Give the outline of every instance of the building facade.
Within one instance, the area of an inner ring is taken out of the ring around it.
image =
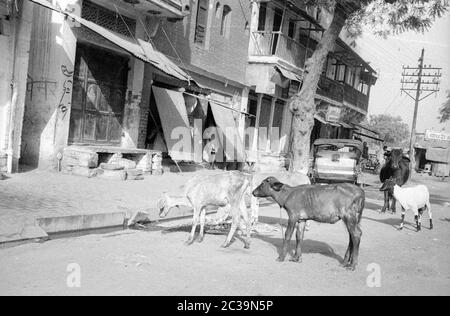
[[[251,35],[249,49],[249,64],[247,70],[247,84],[251,85],[248,110],[256,115],[256,120],[247,123],[267,130],[267,138],[264,131],[258,138],[257,143],[249,146],[257,149],[260,164],[265,165],[267,169],[282,168],[288,164],[285,158],[290,156],[290,135],[292,116],[288,107],[288,99],[301,88],[305,70],[305,62],[313,53],[325,30],[331,22],[331,14],[312,6],[305,5],[305,1],[252,1]],[[342,39],[346,35],[342,33],[328,57],[316,93],[317,112],[311,142],[318,138],[352,138],[353,123],[360,123],[367,115],[370,86],[375,83],[375,71]]]
[[[300,1],[228,0],[53,0],[21,0],[16,8],[11,0],[0,0],[0,31],[1,51],[8,56],[7,67],[0,70],[0,152],[8,157],[8,171],[17,170],[19,163],[53,169],[67,146],[90,146],[95,148],[145,149],[167,152],[172,159],[198,162],[209,159],[210,150],[203,150],[210,143],[214,143],[215,151],[224,153],[221,161],[256,161],[260,170],[277,170],[285,168],[290,149],[291,114],[288,105],[288,99],[301,89],[306,61],[312,54],[330,20],[330,15]],[[329,56],[316,94],[317,114],[312,137],[351,138],[352,123],[358,123],[366,116],[371,85],[375,82],[374,70],[341,38]],[[178,126],[189,131],[187,143],[182,141],[182,135],[176,133]],[[214,140],[210,127],[226,133]]]
[[[1,49],[7,51],[6,56],[10,57],[6,74],[2,72],[1,89],[1,149],[8,157],[8,171],[17,171],[19,163],[44,168],[55,168],[65,148],[71,145],[113,146],[121,148],[137,148],[140,143],[140,132],[146,129],[146,115],[152,81],[144,81],[156,68],[180,80],[189,81],[188,77],[148,43],[149,37],[162,22],[174,23],[185,18],[189,12],[189,5],[182,0],[122,1],[97,1],[79,0],[67,1],[25,0],[16,2],[2,0],[2,20]]]

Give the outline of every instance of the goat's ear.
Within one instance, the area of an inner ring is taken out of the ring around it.
[[[278,191],[276,192],[280,191],[284,184],[279,182],[276,182],[271,184],[271,188],[275,191]]]

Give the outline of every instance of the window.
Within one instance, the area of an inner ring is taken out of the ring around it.
[[[295,37],[295,33],[296,25],[295,21],[291,20],[289,20],[288,31],[288,37],[292,39]]]
[[[231,8],[227,5],[226,4],[223,8],[223,11],[221,23],[220,35],[224,36],[227,38],[229,38],[231,25],[231,12],[232,12]]]
[[[206,29],[207,25],[208,9],[208,0],[198,0],[197,20],[196,21],[195,35],[194,42],[196,43],[203,44],[205,43]]]
[[[265,2],[261,3],[260,2],[259,16],[258,27],[258,31],[265,31],[266,18],[267,10],[267,3]]]
[[[332,58],[328,58],[328,62],[326,76],[330,79],[334,80],[336,76],[336,73],[337,63],[336,59]]]
[[[115,12],[93,3],[85,0],[82,5],[81,17],[85,19],[115,32],[129,37],[134,36],[135,31],[136,27],[136,21],[125,16],[119,15]]]
[[[220,17],[221,10],[221,5],[219,1],[216,5],[215,14],[215,16],[218,20]]]
[[[337,63],[337,69],[336,78],[335,80],[344,82],[345,77],[346,65]]]
[[[355,68],[353,67],[347,67],[346,76],[345,81],[348,85],[353,86],[355,75]]]
[[[365,95],[369,94],[368,93],[368,85],[365,83],[361,83],[361,92]]]
[[[353,87],[356,89],[358,89],[360,85],[360,78],[361,68],[359,67],[357,67],[355,71],[355,79]]]

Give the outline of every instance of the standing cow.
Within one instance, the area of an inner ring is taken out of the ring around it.
[[[394,179],[395,183],[396,184],[401,187],[408,181],[410,173],[410,159],[403,155],[403,151],[400,147],[399,149],[394,149],[387,155],[385,164],[382,168],[380,172],[380,179],[381,183],[383,183],[390,178]],[[386,190],[384,193],[384,204],[382,210],[383,214],[389,208],[390,200],[392,200],[391,209],[392,213],[396,213],[396,201],[393,195]]]

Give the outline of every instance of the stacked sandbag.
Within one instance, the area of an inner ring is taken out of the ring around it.
[[[98,164],[98,154],[95,152],[88,149],[81,148],[77,147],[68,147],[64,149],[62,160],[61,162],[63,171],[73,173],[74,169],[76,174],[90,174],[94,171],[90,170],[82,170],[85,169],[90,169],[97,168]]]
[[[97,175],[98,158],[98,154],[91,150],[83,148],[77,147],[68,147],[64,149],[61,162],[62,171],[74,175],[86,177],[91,178]]]
[[[117,164],[107,163],[101,163],[97,177],[103,179],[121,181],[125,181],[127,178],[127,172],[123,169],[126,169],[124,167]]]

